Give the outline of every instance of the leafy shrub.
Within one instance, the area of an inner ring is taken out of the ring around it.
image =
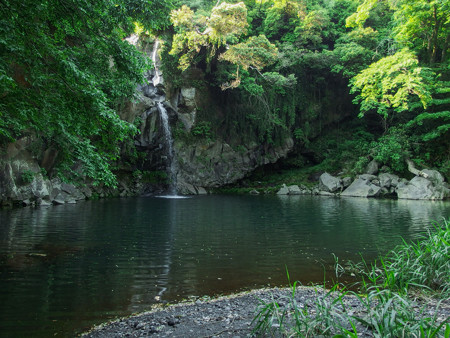
[[[142,174],[142,181],[146,183],[154,183],[152,184],[159,183],[166,183],[168,179],[168,176],[166,172],[162,171],[143,171]]]
[[[402,129],[398,128],[391,128],[388,134],[383,136],[375,142],[371,144],[373,156],[375,160],[386,165],[390,167],[397,172],[401,172],[406,169],[405,162],[405,158],[408,158],[410,154],[409,149],[410,148],[409,143],[408,137]]]
[[[193,127],[191,131],[192,135],[193,135],[200,138],[204,138],[209,141],[213,138],[213,133],[211,127],[211,123],[206,121],[202,121],[198,123],[197,123],[195,127]]]
[[[34,175],[36,174],[30,170],[26,170],[21,173],[21,180],[23,184],[27,184],[31,183],[34,179]]]

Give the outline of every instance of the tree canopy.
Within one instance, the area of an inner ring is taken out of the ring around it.
[[[0,142],[5,143],[29,135],[40,142],[40,147],[58,149],[58,169],[60,174],[87,176],[99,183],[115,184],[111,165],[119,155],[120,143],[134,136],[138,128],[118,118],[121,103],[132,98],[145,70],[150,67],[149,61],[125,40],[139,23],[141,33],[151,32],[163,41],[163,71],[174,87],[179,86],[189,69],[201,70],[205,76],[198,82],[214,91],[217,99],[223,103],[220,131],[229,143],[249,142],[276,143],[293,136],[299,148],[307,146],[312,138],[320,134],[327,115],[352,115],[367,122],[375,140],[366,155],[396,166],[406,156],[423,162],[435,157],[435,163],[449,168],[450,90],[450,66],[448,56],[450,35],[449,0],[231,0],[227,1],[187,0],[126,0],[108,1],[40,0],[36,2],[3,0],[0,12]],[[205,125],[214,126],[214,117],[203,114]],[[247,136],[250,129],[255,135]]]

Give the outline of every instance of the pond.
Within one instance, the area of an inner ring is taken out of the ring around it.
[[[105,320],[146,310],[158,302],[174,302],[189,298],[225,294],[264,286],[287,285],[286,267],[292,280],[298,280],[305,284],[323,282],[325,273],[331,280],[335,253],[340,262],[349,259],[358,260],[360,252],[366,259],[374,259],[378,253],[384,253],[401,242],[400,236],[410,241],[431,227],[431,220],[439,221],[450,216],[450,202],[390,200],[304,196],[218,196],[212,195],[180,199],[145,197],[81,202],[75,205],[52,206],[47,208],[0,210],[0,333],[6,336],[71,336]]]

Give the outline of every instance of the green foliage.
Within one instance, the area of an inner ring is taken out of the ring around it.
[[[289,36],[293,38],[292,32],[294,31],[296,26],[300,23],[299,16],[300,12],[303,16],[306,10],[305,2],[301,1],[279,0],[270,1],[274,4],[267,9],[266,16],[263,23],[264,32],[269,38],[278,40],[280,39],[289,40]]]
[[[219,56],[219,60],[224,60],[236,65],[238,66],[235,75],[235,79],[221,85],[222,90],[238,87],[241,81],[239,71],[241,68],[246,71],[250,68],[256,69],[259,72],[265,67],[272,64],[276,61],[277,53],[276,47],[268,41],[268,39],[263,35],[255,37],[254,35],[244,42],[232,46],[224,53]]]
[[[180,9],[172,11],[171,16],[171,20],[177,31],[173,38],[172,48],[170,54],[175,55],[179,55],[179,68],[184,71],[192,65],[196,57],[202,48],[208,48],[207,58],[209,61],[216,56],[217,49],[229,41],[234,41],[245,32],[248,25],[247,20],[247,10],[244,3],[231,4],[225,2],[213,8],[209,17],[201,15],[197,18],[194,17],[195,13],[188,7],[184,4]]]
[[[191,131],[192,135],[199,138],[203,138],[207,140],[208,142],[212,140],[213,136],[212,128],[211,127],[211,123],[206,121],[201,121],[194,126]]]
[[[137,83],[141,82],[144,70],[148,68],[145,58],[131,45],[123,39],[134,30],[133,21],[138,20],[148,29],[158,29],[167,25],[168,0],[157,3],[147,0],[120,0],[113,3],[106,1],[80,1],[67,0],[55,2],[46,0],[36,1],[25,0],[20,2],[10,1],[3,3],[0,24],[0,95],[2,99],[0,103],[0,142],[4,144],[30,134],[41,138],[47,146],[52,146],[60,150],[57,169],[62,176],[89,177],[98,183],[113,185],[116,179],[111,171],[110,163],[118,157],[120,142],[133,136],[137,131],[134,126],[120,119],[117,110],[118,104],[132,97]],[[83,164],[75,170],[76,163]],[[150,20],[148,11],[153,12]]]
[[[362,27],[369,17],[370,13],[371,10],[377,5],[378,1],[379,0],[366,0],[362,2],[362,4],[358,6],[357,11],[350,16],[346,19],[346,25],[349,27]]]
[[[406,49],[403,49],[395,54],[384,58],[372,64],[352,79],[352,93],[360,91],[356,101],[361,104],[361,111],[360,116],[371,110],[375,110],[386,119],[392,109],[397,112],[405,111],[410,108],[411,95],[417,96],[425,108],[431,99],[430,88],[428,84],[423,79],[430,80],[431,76],[429,70],[418,66],[418,60],[412,52]]]
[[[351,78],[355,76],[365,68],[373,60],[374,54],[370,49],[366,48],[355,42],[351,42],[347,43],[343,43],[337,44],[331,55],[336,58],[337,62],[331,66],[331,72],[341,73],[344,78]]]
[[[405,159],[410,157],[410,144],[408,135],[405,134],[404,130],[393,127],[389,131],[389,133],[381,137],[375,142],[371,143],[371,154],[375,160],[388,166],[397,172],[403,172],[406,168]]]
[[[35,173],[32,171],[28,170],[21,172],[21,180],[23,184],[28,184],[32,182],[33,182]]]
[[[446,0],[418,0],[414,1],[408,0],[402,0],[400,1],[392,1],[392,5],[395,10],[395,38],[403,44],[416,51],[422,57],[424,61],[430,64],[437,62],[446,62],[449,45],[450,23],[448,16],[450,9],[450,1]]]
[[[168,181],[168,176],[166,172],[164,171],[142,171],[141,174],[141,181],[145,183],[154,184],[163,183],[167,183]]]
[[[264,79],[268,82],[269,85],[273,87],[274,91],[278,94],[285,95],[286,93],[286,89],[288,88],[292,88],[296,85],[297,81],[297,80],[294,74],[289,74],[288,76],[284,76],[277,72],[265,72],[263,75]]]
[[[352,92],[358,94],[354,102],[360,104],[360,116],[376,111],[382,116],[385,130],[393,126],[403,129],[407,132],[406,136],[414,140],[415,146],[408,149],[413,157],[425,159],[421,154],[433,152],[437,157],[448,156],[443,149],[448,148],[449,114],[448,82],[449,70],[448,55],[450,24],[448,19],[449,1],[402,0],[396,1],[385,1],[363,0],[356,12],[347,18],[347,25],[354,29],[340,40],[333,54],[340,62],[331,69],[346,76],[354,76],[351,80]],[[386,144],[379,149],[384,155],[379,155],[386,159],[389,148],[395,152],[394,158],[388,160],[398,163],[401,157],[400,145],[385,139],[381,141]],[[369,65],[365,54],[376,60]],[[344,66],[350,66],[349,71]],[[430,140],[435,142],[432,146]]]
[[[325,46],[322,46],[323,38],[328,36],[329,32],[328,26],[330,25],[330,19],[327,10],[323,8],[319,8],[321,9],[312,10],[307,13],[302,19],[300,24],[295,28],[294,33],[297,37],[297,42],[304,46],[306,46],[310,49],[320,49]]]
[[[418,240],[412,243],[408,243],[404,242],[386,255],[370,266],[364,261],[359,265],[355,266],[366,282],[362,287],[371,288],[376,287],[381,289],[387,289],[398,292],[405,292],[411,289],[419,288],[424,291],[430,291],[437,292],[441,298],[446,299],[450,298],[450,223],[444,220],[442,224],[434,224],[434,229],[428,231],[427,235],[422,235]]]

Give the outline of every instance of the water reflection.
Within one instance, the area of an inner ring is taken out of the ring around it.
[[[94,322],[147,309],[158,300],[172,301],[190,296],[212,295],[267,285],[286,284],[286,266],[293,279],[298,279],[305,283],[323,281],[324,267],[331,270],[333,261],[332,252],[342,259],[357,259],[360,252],[372,258],[380,251],[386,251],[399,243],[401,237],[412,238],[429,227],[429,220],[438,220],[449,216],[449,203],[442,202],[378,200],[351,198],[345,199],[304,196],[203,196],[187,199],[136,198],[85,202],[73,205],[34,209],[0,210],[0,324],[2,331],[14,336],[21,335],[48,336],[56,333],[70,335]]]

